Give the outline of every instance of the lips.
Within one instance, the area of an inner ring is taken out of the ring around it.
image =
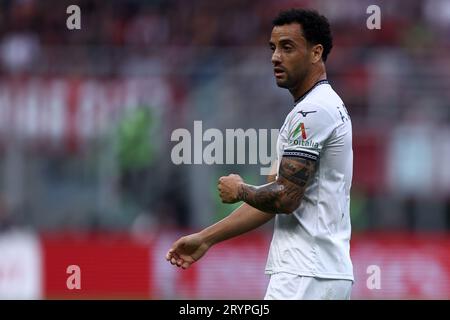
[[[279,77],[285,74],[285,70],[282,68],[276,67],[278,68],[274,68],[274,71],[275,77]]]

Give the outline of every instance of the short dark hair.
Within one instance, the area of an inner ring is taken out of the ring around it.
[[[315,45],[320,43],[323,47],[322,60],[325,62],[332,48],[332,36],[329,23],[326,17],[313,10],[299,9],[288,9],[290,10],[281,11],[273,21],[273,26],[280,26],[293,23],[297,23],[301,25],[303,30],[304,35],[308,43]]]

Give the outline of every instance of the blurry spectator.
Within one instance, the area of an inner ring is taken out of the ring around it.
[[[19,73],[25,71],[30,71],[32,64],[36,62],[39,57],[40,51],[40,46],[38,37],[32,33],[16,33],[14,34],[10,34],[4,38],[0,44],[0,58],[4,69],[11,73]]]
[[[157,197],[158,183],[155,178],[155,152],[152,134],[155,132],[156,122],[152,109],[146,106],[140,106],[132,111],[124,117],[119,126],[118,147],[118,162],[120,173],[120,185],[125,198],[130,200],[133,204],[137,204],[141,208],[149,209],[153,200]]]

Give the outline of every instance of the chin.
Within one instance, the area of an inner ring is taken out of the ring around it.
[[[276,80],[277,86],[281,88],[288,88],[287,82],[282,80]]]

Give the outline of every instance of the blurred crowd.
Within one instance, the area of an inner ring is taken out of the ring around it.
[[[19,129],[0,121],[1,162],[0,225],[19,223],[44,228],[80,226],[90,228],[135,228],[164,225],[198,226],[207,224],[230,211],[215,200],[214,187],[217,177],[232,170],[240,172],[256,182],[261,182],[257,167],[177,166],[170,164],[170,132],[179,127],[192,128],[192,120],[203,120],[206,128],[278,128],[291,103],[286,93],[276,87],[272,78],[268,45],[272,19],[279,10],[292,7],[315,8],[328,17],[332,26],[334,45],[327,67],[330,81],[343,98],[352,116],[355,130],[355,175],[353,193],[355,227],[361,229],[382,228],[448,230],[450,226],[450,186],[443,180],[441,192],[434,192],[440,175],[444,154],[436,154],[431,148],[432,158],[413,160],[405,157],[431,145],[434,132],[443,132],[443,146],[450,121],[450,2],[445,0],[378,1],[360,0],[261,0],[193,1],[171,0],[109,0],[1,0],[0,8],[0,111],[12,110],[6,96],[18,81],[64,79],[71,88],[95,80],[93,98],[97,104],[96,91],[115,92],[113,81],[121,88],[123,80],[136,79],[145,83],[136,90],[138,97],[129,111],[106,110],[106,129],[96,136],[80,142],[83,146],[75,149],[73,141],[57,152],[49,152],[44,148],[29,147],[17,138]],[[370,30],[366,27],[367,7],[375,3],[381,7],[381,30]],[[74,3],[81,8],[81,30],[68,30],[66,8]],[[420,142],[422,126],[428,126],[425,141]],[[430,188],[414,188],[424,180],[429,181]],[[430,169],[427,161],[435,163],[435,169]],[[43,183],[26,183],[38,179]],[[411,170],[402,174],[401,167]],[[241,117],[243,109],[248,117]]]
[[[255,48],[268,59],[267,43],[271,28],[271,21],[278,10],[295,6],[316,8],[327,15],[333,26],[334,48],[328,67],[330,72],[345,74],[338,83],[353,110],[353,116],[369,117],[367,95],[369,76],[373,67],[402,68],[419,77],[426,66],[434,78],[438,71],[450,71],[448,66],[450,39],[450,2],[443,0],[390,1],[381,5],[382,30],[369,32],[364,26],[369,15],[366,11],[373,1],[342,0],[332,1],[321,0],[277,1],[234,0],[215,2],[204,0],[187,1],[175,0],[156,1],[134,0],[124,1],[114,0],[110,1],[94,0],[66,1],[6,0],[0,3],[0,74],[27,74],[75,76],[79,75],[96,76],[118,76],[155,74],[170,77],[169,85],[177,98],[186,88],[182,85],[203,74],[223,72],[238,64],[250,67],[255,58],[248,51]],[[77,4],[81,10],[81,30],[69,31],[66,26],[67,6]],[[374,55],[393,48],[382,61],[374,62]],[[398,60],[402,65],[396,66]],[[423,81],[427,81],[425,73]]]
[[[336,45],[350,44],[359,46],[368,45],[399,45],[408,38],[412,29],[423,28],[422,33],[433,37],[436,41],[449,43],[448,31],[450,6],[446,0],[412,0],[407,3],[403,1],[391,1],[383,3],[375,1],[339,0],[335,1],[293,0],[272,1],[234,0],[215,2],[204,0],[183,1],[179,0],[113,0],[109,1],[95,0],[60,1],[44,0],[3,0],[0,5],[1,10],[0,33],[3,37],[19,33],[28,33],[34,35],[42,46],[79,45],[85,47],[96,45],[155,47],[159,45],[192,46],[246,46],[267,44],[267,33],[271,28],[271,21],[278,10],[291,7],[307,7],[320,9],[332,21]],[[358,38],[362,34],[360,24],[370,15],[365,11],[371,4],[378,4],[381,8],[384,32],[375,34],[372,38]],[[67,7],[73,4],[79,5],[82,13],[82,32],[67,33],[66,27]]]
[[[179,0],[113,0],[109,1],[95,0],[62,1],[42,0],[5,0],[0,3],[0,27],[2,68],[3,72],[19,67],[21,63],[51,61],[53,66],[48,65],[46,70],[36,67],[31,70],[61,73],[76,71],[89,74],[102,73],[115,74],[130,56],[146,54],[160,59],[167,58],[161,52],[169,47],[183,47],[183,54],[178,50],[177,56],[169,58],[183,60],[188,53],[187,48],[213,48],[266,46],[271,28],[271,20],[280,9],[292,7],[307,7],[316,8],[325,13],[332,23],[335,47],[350,47],[363,56],[354,55],[352,59],[361,60],[367,52],[358,50],[389,46],[400,46],[406,49],[444,48],[449,46],[450,4],[444,0],[421,0],[380,2],[382,17],[382,32],[367,33],[364,26],[369,15],[366,11],[368,6],[378,1],[339,0],[335,1],[319,0],[293,0],[275,1],[233,0],[214,2],[206,0],[183,1]],[[66,25],[67,7],[73,4],[80,6],[82,17],[82,29],[76,32],[68,32]],[[179,72],[180,65],[163,65],[164,72]],[[66,58],[62,63],[56,49],[68,48],[76,51],[71,53],[63,50]],[[101,69],[94,63],[106,60],[110,62],[107,68]],[[67,60],[76,59],[76,66],[67,66]],[[121,49],[126,49],[126,54],[121,55]],[[359,61],[352,60],[353,65]]]

